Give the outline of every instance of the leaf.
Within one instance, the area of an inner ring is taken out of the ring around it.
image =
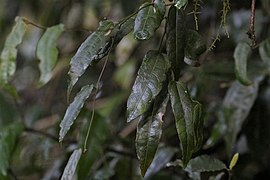
[[[97,59],[99,52],[106,44],[106,43],[110,38],[109,34],[112,30],[114,26],[114,22],[107,20],[103,21],[101,21],[97,30],[88,37],[81,45],[74,56],[71,60],[69,73],[71,80],[69,84],[68,91],[68,95],[69,95],[73,87],[78,80],[78,78],[82,76],[89,65],[92,65]]]
[[[270,38],[269,38],[265,40],[260,44],[259,48],[259,52],[260,56],[263,61],[264,62],[268,65],[270,65]]]
[[[184,7],[188,4],[188,0],[176,0],[175,7],[177,7],[178,10],[179,8],[179,10],[183,7]]]
[[[107,117],[102,117],[99,113],[95,113],[90,132],[88,142],[87,149],[86,153],[82,156],[78,165],[78,179],[85,179],[89,174],[94,175],[96,174],[91,171],[93,170],[96,162],[104,157],[104,150],[105,146],[104,146],[110,137],[111,137],[109,133],[110,132],[109,128],[112,125],[107,122]],[[88,130],[89,114],[86,114],[83,123],[81,130],[80,137],[79,145],[83,147],[86,136]]]
[[[6,40],[0,58],[0,84],[7,84],[10,79],[14,74],[16,69],[16,64],[17,50],[16,48],[22,41],[27,28],[27,26],[24,22],[22,17],[16,17],[15,22],[16,23],[13,27]]]
[[[65,115],[63,119],[60,124],[59,141],[60,142],[61,142],[68,131],[81,110],[82,106],[83,108],[84,103],[87,99],[91,93],[93,89],[93,85],[89,85],[82,87],[80,91],[76,96],[71,104],[70,104],[65,113]]]
[[[172,81],[169,86],[169,92],[171,100],[171,104],[173,111],[175,119],[177,132],[180,140],[182,151],[182,155],[183,165],[185,168],[192,155],[192,154],[199,150],[202,143],[203,137],[203,121],[202,114],[201,105],[198,101],[193,101],[190,97],[187,90],[181,82],[176,82]]]
[[[0,174],[4,175],[2,176],[7,176],[7,170],[10,166],[9,163],[10,165],[11,156],[13,152],[15,147],[16,147],[17,141],[20,136],[22,132],[23,128],[22,124],[18,123],[16,123],[1,129],[0,134]]]
[[[70,157],[68,162],[64,170],[64,172],[61,178],[61,180],[72,180],[77,167],[77,165],[80,159],[82,153],[82,149],[77,149],[76,151],[75,149]]]
[[[202,36],[196,31],[192,30],[188,30],[186,34],[186,38],[185,55],[185,61],[192,60],[190,61],[195,61],[197,62],[199,57],[202,53],[206,51],[206,44]]]
[[[235,70],[236,76],[239,81],[240,82],[244,85],[249,85],[252,83],[249,79],[247,75],[247,63],[248,57],[251,51],[251,49],[249,45],[245,43],[239,43],[235,49],[233,57],[234,57],[235,61]]]
[[[184,13],[181,11],[177,11],[175,7],[171,6],[169,10],[167,25],[167,38],[166,49],[168,56],[168,58],[172,65],[171,68],[174,74],[174,77],[176,80],[180,78],[181,67],[183,67],[184,54],[185,38],[185,30],[186,32],[185,24],[185,20]]]
[[[56,64],[58,55],[58,50],[56,47],[56,42],[59,37],[64,30],[64,24],[60,24],[55,26],[48,28],[41,38],[38,43],[36,52],[37,54],[38,59],[40,60],[39,67],[41,73],[39,81],[40,85],[44,85],[45,84],[51,79],[52,75],[52,71]]]
[[[224,172],[222,172],[220,173],[215,176],[212,176],[208,179],[211,180],[221,180],[224,174]]]
[[[155,0],[153,6],[151,3],[147,2],[143,4],[140,8],[141,9],[138,13],[135,21],[134,32],[133,34],[135,39],[140,40],[147,40],[151,38],[156,30],[160,25],[163,19],[165,12],[165,6],[162,0]]]
[[[144,58],[141,66],[138,72],[138,74],[132,89],[132,91],[128,99],[127,106],[127,110],[128,114],[127,123],[141,115],[145,112],[149,110],[154,100],[161,90],[163,84],[166,79],[166,74],[170,66],[166,55],[158,53],[157,51],[149,51]]]
[[[198,172],[210,172],[219,171],[225,169],[227,169],[225,164],[219,160],[210,156],[206,155],[202,155],[190,160],[188,164],[187,168],[189,168],[193,171]]]
[[[164,146],[159,148],[158,149],[152,163],[151,164],[146,173],[144,178],[146,179],[157,173],[159,171],[166,166],[166,164],[170,161],[173,156],[177,151],[175,148],[169,147]]]
[[[234,155],[230,162],[229,169],[232,170],[236,164],[238,160],[239,156],[239,153],[238,153],[234,154]]]
[[[154,158],[159,142],[162,132],[162,127],[163,121],[162,119],[166,109],[167,101],[168,103],[168,97],[161,106],[157,113],[153,112],[152,111],[152,115],[149,116],[147,113],[141,116],[137,129],[136,140],[135,142],[137,155],[139,160],[141,172],[142,176],[144,176],[148,168],[152,162]]]

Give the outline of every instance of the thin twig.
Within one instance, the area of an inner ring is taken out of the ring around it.
[[[250,28],[248,32],[247,33],[249,37],[251,40],[251,47],[254,48],[255,48],[257,43],[256,42],[255,29],[254,31],[255,27],[255,4],[256,0],[252,0],[251,6],[251,10],[250,23]]]

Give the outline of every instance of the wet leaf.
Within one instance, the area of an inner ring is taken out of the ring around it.
[[[142,8],[137,15],[135,22],[134,31],[134,33],[133,34],[135,39],[140,40],[146,40],[151,38],[156,30],[160,25],[163,19],[165,12],[165,6],[162,0],[155,0],[153,6],[151,3],[147,2],[143,4],[140,8]]]
[[[187,164],[192,156],[192,154],[200,149],[203,138],[203,123],[202,112],[201,108],[202,108],[200,103],[191,99],[189,95],[187,90],[181,82],[171,82],[169,86],[169,92],[171,100],[171,104],[175,118],[177,132],[180,140],[182,151],[182,155],[183,165],[185,168]]]
[[[81,45],[72,59],[71,58],[69,74],[71,79],[68,89],[68,95],[69,95],[73,87],[78,80],[78,78],[82,76],[89,65],[92,65],[95,61],[93,60],[97,60],[98,55],[101,49],[105,46],[107,41],[109,41],[110,37],[109,34],[114,27],[114,23],[112,21],[106,20],[105,21],[101,21],[97,30],[97,31],[93,32]]]
[[[17,143],[17,141],[21,134],[23,129],[23,125],[19,123],[16,124],[16,123],[1,129],[0,134],[0,174],[4,175],[2,176],[7,176],[7,169],[9,168],[10,162],[11,157],[15,147]]]
[[[55,26],[48,28],[39,41],[37,47],[37,56],[40,61],[39,66],[40,71],[41,73],[39,82],[41,86],[45,84],[51,79],[52,75],[52,71],[56,64],[58,56],[58,50],[56,47],[56,42],[59,37],[64,30],[64,24],[60,24]]]
[[[206,44],[202,36],[196,31],[192,30],[188,30],[186,36],[185,41],[186,39],[185,54],[185,61],[189,61],[188,60],[197,62],[199,58],[200,55],[206,51]]]
[[[247,73],[247,63],[248,57],[251,51],[251,50],[250,46],[246,43],[239,43],[235,49],[234,53],[235,65],[235,70],[236,76],[239,81],[240,82],[245,85],[249,85],[252,83],[250,79],[248,78]]]
[[[202,155],[190,160],[187,166],[188,169],[189,167],[192,171],[199,172],[208,172],[219,171],[225,169],[226,169],[226,165],[224,163],[217,159],[207,155]]]
[[[269,38],[265,40],[260,44],[259,49],[260,56],[263,61],[268,65],[270,65],[270,38]]]
[[[61,180],[72,180],[73,178],[73,176],[76,170],[78,162],[79,162],[82,152],[81,148],[76,150],[75,149],[70,157],[68,162],[64,170],[63,174],[61,178]]]
[[[176,0],[175,8],[176,6],[178,10],[179,8],[179,10],[184,7],[188,4],[188,0]]]
[[[14,74],[16,70],[16,63],[17,51],[16,47],[22,42],[23,38],[24,35],[27,29],[27,25],[24,23],[23,18],[19,17],[16,17],[15,22],[16,23],[13,27],[6,40],[0,58],[0,84],[7,84],[10,79]]]
[[[163,84],[166,79],[166,74],[170,66],[167,57],[163,54],[161,54],[156,51],[149,51],[146,55],[138,72],[138,74],[132,89],[132,91],[128,99],[127,106],[128,116],[127,121],[129,122],[134,119],[141,115],[145,112],[149,110],[154,100],[161,90]]]
[[[142,176],[144,176],[148,168],[152,162],[156,153],[156,152],[162,132],[162,127],[163,121],[162,119],[165,112],[168,99],[166,99],[163,104],[157,112],[153,112],[149,115],[147,113],[141,116],[137,129],[136,140],[135,142],[137,155],[139,160],[141,172]]]
[[[82,87],[80,91],[76,96],[71,104],[70,104],[65,113],[65,115],[63,119],[60,124],[59,141],[61,142],[66,134],[70,128],[72,124],[73,124],[85,102],[91,93],[93,89],[93,85],[89,85]]]

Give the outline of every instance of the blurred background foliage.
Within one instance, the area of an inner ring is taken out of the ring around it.
[[[16,74],[10,82],[17,90],[19,97],[16,101],[6,90],[0,88],[0,116],[1,138],[11,129],[19,122],[23,122],[21,134],[15,143],[14,149],[10,149],[10,164],[7,177],[3,176],[0,171],[0,179],[10,179],[31,180],[40,179],[44,180],[59,179],[71,152],[79,145],[83,144],[92,108],[92,100],[88,101],[68,136],[60,145],[58,141],[59,123],[63,116],[67,105],[66,96],[69,62],[79,46],[89,34],[96,29],[99,21],[105,18],[117,21],[137,10],[143,1],[137,0],[0,0],[0,49],[2,49],[6,38],[12,27],[16,16],[21,16],[26,18],[30,21],[45,27],[63,23],[68,30],[63,33],[57,43],[59,51],[58,61],[51,81],[43,87],[38,87],[39,69],[35,51],[37,44],[44,30],[28,24],[27,32],[22,44],[18,47],[17,66]],[[82,157],[79,163],[75,179],[141,179],[134,144],[137,122],[126,123],[126,101],[144,55],[149,49],[156,49],[165,25],[163,23],[153,38],[145,42],[139,42],[133,39],[132,34],[125,37],[111,54],[103,77],[95,105],[96,111],[88,145],[88,150]],[[227,27],[230,37],[229,39],[221,28],[220,39],[213,50],[200,58],[201,67],[184,66],[182,72],[182,80],[189,83],[189,87],[192,96],[197,98],[203,105],[205,115],[204,134],[205,143],[213,132],[214,126],[219,120],[218,115],[225,93],[235,79],[233,53],[235,47],[238,42],[249,41],[246,33],[249,29],[250,1],[235,0],[230,2],[231,8],[227,18]],[[260,83],[258,97],[248,116],[241,126],[233,152],[240,152],[239,161],[233,171],[233,179],[270,179],[270,120],[269,107],[270,101],[270,82],[267,74]],[[188,174],[178,166],[166,166],[180,157],[179,143],[171,110],[168,110],[164,119],[164,128],[162,138],[162,142],[155,159],[146,175],[146,179],[188,179]],[[199,16],[199,32],[203,35],[209,47],[218,32],[222,5],[222,1],[210,0],[203,1]],[[270,2],[266,0],[256,1],[256,19],[255,30],[258,43],[270,36]],[[227,156],[225,149],[225,141],[220,139],[204,146],[197,154],[210,154],[228,164],[231,157]],[[94,67],[90,67],[75,88],[87,83],[95,83],[102,69],[103,61]],[[264,70],[261,66],[257,48],[255,49],[249,61],[248,67],[249,71],[259,73]],[[194,30],[194,22],[193,15],[189,15],[187,23]],[[202,176],[206,178],[214,174],[206,173]],[[225,173],[224,180],[229,175]]]

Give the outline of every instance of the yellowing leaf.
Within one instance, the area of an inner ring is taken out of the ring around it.
[[[0,57],[0,84],[7,84],[10,79],[14,74],[16,70],[16,63],[17,51],[16,47],[22,42],[24,34],[25,34],[27,27],[28,26],[24,23],[23,18],[19,17],[16,17],[15,21],[16,23],[13,27],[5,42],[5,44]]]
[[[51,79],[52,75],[52,71],[56,64],[58,55],[58,51],[56,47],[56,42],[59,37],[64,30],[64,24],[60,24],[55,26],[48,28],[39,41],[37,47],[37,56],[40,61],[39,66],[40,71],[41,73],[39,82],[41,86],[45,84]]]
[[[234,154],[234,155],[230,162],[229,169],[232,170],[236,164],[238,160],[239,156],[239,153],[238,153]]]

